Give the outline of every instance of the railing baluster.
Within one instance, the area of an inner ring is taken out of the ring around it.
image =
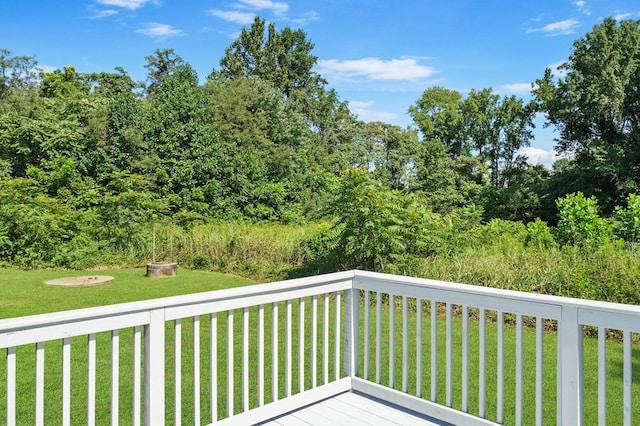
[[[62,340],[62,366],[63,370],[62,377],[62,424],[66,426],[70,425],[71,411],[71,339],[68,337]]]
[[[218,376],[217,372],[218,364],[218,352],[217,313],[215,312],[210,314],[210,338],[209,345],[210,367],[210,379],[209,394],[211,411],[210,418],[211,423],[217,422],[218,416]]]
[[[7,426],[15,426],[16,414],[16,347],[9,347],[7,350],[7,356],[6,361],[7,365],[6,380],[7,387],[6,404],[6,420]]]
[[[504,416],[504,313],[501,311],[497,311],[497,375],[497,400],[496,419],[497,423],[502,423]]]
[[[329,305],[329,294],[324,293],[323,298],[323,383],[327,384],[329,380]]]
[[[486,401],[485,403],[486,395],[486,314],[484,308],[479,308],[479,318],[480,322],[479,327],[479,393],[478,397],[479,407],[479,417],[484,418],[486,417]]]
[[[632,336],[630,331],[623,331],[623,383],[624,389],[623,393],[624,417],[623,421],[625,426],[632,426],[632,388],[633,384],[632,371]]]
[[[317,385],[317,295],[312,295],[311,312],[311,350],[311,388],[315,388]]]
[[[376,383],[381,384],[381,367],[382,361],[381,361],[382,329],[382,307],[382,296],[381,292],[377,292],[376,301]]]
[[[242,317],[243,321],[242,330],[242,403],[243,411],[249,411],[249,311],[248,307],[244,307]]]
[[[521,425],[523,420],[523,345],[523,319],[521,314],[517,314],[516,317],[516,383],[515,398],[516,406],[515,419],[516,425]]]
[[[264,305],[260,304],[258,307],[258,346],[257,350],[258,354],[257,378],[258,396],[258,406],[264,406],[264,392],[265,394],[264,385],[265,380],[264,369],[264,349],[265,351],[264,342],[265,327],[264,316]]]
[[[141,424],[142,404],[141,406],[142,372],[141,366],[142,356],[141,326],[135,326],[133,330],[133,393],[132,405],[133,409],[132,418],[132,425],[138,426]]]
[[[92,333],[88,335],[87,346],[87,424],[91,426],[95,425],[95,412],[96,404],[95,406],[96,384],[96,335]]]
[[[461,408],[463,412],[468,412],[469,386],[469,327],[468,308],[466,305],[462,307],[462,369],[461,376],[462,384],[462,401]]]
[[[119,330],[112,330],[111,343],[112,350],[111,363],[111,425],[118,426],[119,412]]]
[[[226,338],[227,348],[227,373],[226,377],[227,393],[227,417],[232,417],[234,414],[234,331],[234,310],[227,310],[227,334]]]
[[[536,425],[541,426],[543,423],[543,415],[544,417],[543,409],[544,403],[543,399],[544,379],[544,322],[542,317],[537,317],[536,320]]]
[[[305,383],[304,369],[305,355],[304,347],[305,337],[305,303],[304,298],[299,298],[298,303],[298,373],[298,392],[301,393],[304,391]]]
[[[36,366],[35,399],[35,412],[36,416],[35,421],[36,425],[40,426],[44,426],[44,373],[45,363],[44,342],[36,342]]]
[[[370,346],[370,291],[365,289],[364,296],[364,361],[363,376],[365,380],[369,380],[370,376],[369,368],[370,356],[369,350]]]
[[[196,425],[200,425],[201,421],[200,414],[200,373],[200,316],[196,315],[193,319],[193,394],[193,411],[194,417],[192,422]]]
[[[431,344],[430,348],[431,356],[431,372],[430,376],[431,380],[431,402],[437,402],[438,361],[438,357],[437,326],[437,304],[435,300],[432,300],[430,308],[431,312]]]
[[[422,299],[416,299],[416,396],[420,398],[422,397],[422,381],[423,359],[422,336],[422,323],[423,325],[422,316],[423,316]]]
[[[356,289],[347,290],[352,298],[347,309],[352,310],[349,321],[346,316],[343,320],[351,332],[351,363],[350,374],[357,377],[360,373],[360,325],[360,290]]]
[[[286,312],[285,329],[286,335],[285,350],[286,354],[285,361],[285,388],[287,397],[291,396],[292,392],[292,323],[292,308],[291,301],[292,300],[288,299],[285,304]]]
[[[389,369],[388,386],[393,389],[395,386],[395,294],[389,294],[389,328],[388,332],[389,342]]]
[[[402,299],[403,313],[403,322],[402,331],[403,335],[402,350],[403,357],[402,376],[402,391],[406,393],[408,390],[408,369],[409,361],[408,338],[409,333],[408,326],[408,306],[407,297],[403,295]]]
[[[341,294],[339,291],[335,293],[335,341],[334,366],[335,380],[338,380],[340,377],[340,362],[341,340],[341,335],[340,331],[341,327],[341,316],[340,312],[341,298]]]
[[[279,334],[278,325],[278,303],[274,302],[272,305],[272,344],[271,342],[272,350],[272,401],[274,402],[279,399],[279,389],[278,382],[279,378],[278,371],[279,354],[278,347],[278,338]]]
[[[599,327],[598,330],[598,424],[601,426],[606,426],[606,350],[606,329],[603,327]]]
[[[446,404],[448,407],[452,407],[453,365],[453,352],[452,348],[453,344],[452,319],[452,307],[451,303],[446,303]]]
[[[181,425],[182,413],[182,402],[181,398],[182,390],[182,352],[181,348],[182,338],[182,320],[177,318],[174,322],[174,422],[176,426]]]

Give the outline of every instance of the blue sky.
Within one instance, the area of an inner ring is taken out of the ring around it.
[[[313,53],[318,57],[318,71],[364,121],[378,120],[403,126],[412,124],[407,111],[425,89],[437,85],[460,91],[465,96],[470,89],[492,88],[502,95],[516,94],[528,100],[532,81],[542,76],[546,67],[554,67],[568,58],[574,40],[583,36],[608,16],[624,19],[640,19],[640,4],[635,0],[403,0],[304,0],[292,1],[260,0],[19,0],[0,3],[0,47],[10,50],[14,55],[33,55],[45,71],[72,64],[80,72],[111,71],[120,65],[136,80],[146,80],[145,58],[157,49],[172,48],[196,69],[202,80],[218,65],[225,49],[237,36],[243,26],[250,25],[256,15],[276,24],[277,28],[302,28],[315,46]],[[544,120],[539,119],[532,146],[527,152],[531,160],[552,164],[553,130],[541,128]]]

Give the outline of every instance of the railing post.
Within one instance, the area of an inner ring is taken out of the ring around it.
[[[559,361],[560,371],[558,377],[560,382],[559,397],[561,401],[561,413],[558,413],[563,426],[574,425],[582,425],[583,421],[583,329],[578,320],[578,308],[563,305],[558,336]]]
[[[344,375],[347,377],[354,377],[359,373],[358,369],[359,361],[358,349],[359,335],[359,290],[352,287],[344,292],[344,321],[343,346],[344,352],[343,361]]]
[[[144,393],[145,397],[144,402],[145,425],[149,426],[164,425],[165,417],[165,324],[164,309],[153,309],[149,312],[150,320],[149,324],[144,327],[144,340],[145,344],[144,353]]]

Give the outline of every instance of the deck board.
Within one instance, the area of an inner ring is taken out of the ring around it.
[[[355,392],[346,392],[330,398],[323,400],[260,424],[267,426],[273,426],[277,425],[286,426],[331,425],[376,426],[420,425],[427,426],[447,426],[448,424],[375,398]]]

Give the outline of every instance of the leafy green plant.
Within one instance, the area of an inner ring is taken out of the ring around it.
[[[616,236],[623,238],[624,240],[633,244],[637,243],[640,238],[640,197],[636,194],[628,194],[626,206],[627,207],[617,206],[615,210],[614,221],[614,225]]]
[[[541,250],[549,248],[555,245],[555,241],[552,233],[546,222],[542,221],[539,217],[535,221],[529,222],[526,226],[525,247],[533,247]]]
[[[607,242],[611,241],[612,233],[611,227],[606,220],[599,216],[596,198],[592,196],[587,199],[581,191],[574,194],[569,194],[564,197],[557,200],[559,220],[555,235],[559,244],[579,245],[591,248],[599,248],[604,246]]]

